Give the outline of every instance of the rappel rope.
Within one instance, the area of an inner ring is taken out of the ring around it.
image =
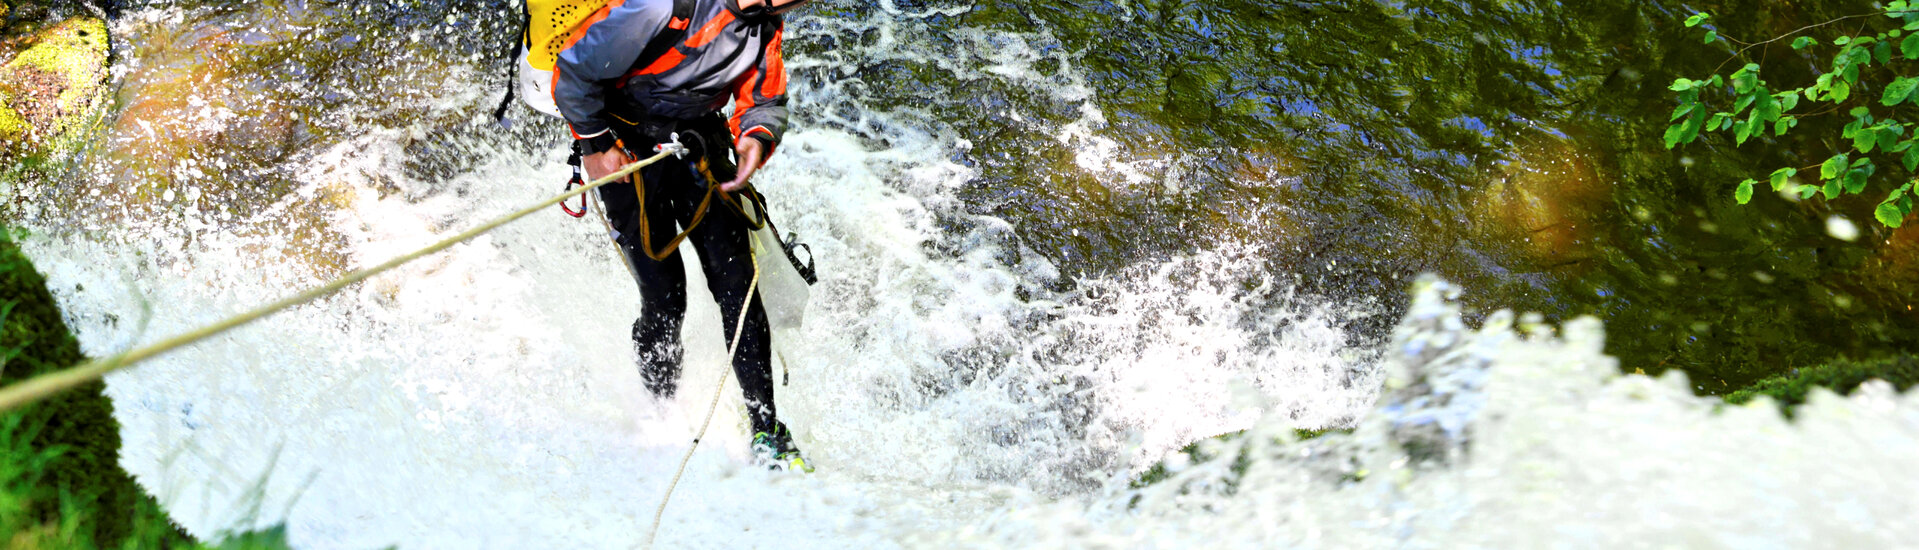
[[[710,425],[731,374],[731,368],[722,369],[722,376],[717,384],[709,408],[701,425],[679,463],[675,474],[669,484],[656,510],[655,516],[644,541],[644,547],[652,548],[667,505],[690,460]],[[729,347],[728,364],[735,356],[743,334],[744,323],[748,315],[761,273],[757,260],[757,240],[750,239],[750,254],[749,259],[754,267],[754,274],[747,289],[739,318]]]
[[[221,334],[273,314],[332,294],[350,285],[473,238],[528,215],[619,180],[661,160],[684,152],[685,148],[676,142],[661,145],[659,153],[649,158],[628,164],[617,171],[577,188],[537,203],[421,249],[370,268],[359,270],[327,284],[232,317],[218,323],[141,348],[84,363],[72,368],[42,375],[0,389],[0,412],[8,412],[100,378],[109,373],[130,367],[153,357]]]

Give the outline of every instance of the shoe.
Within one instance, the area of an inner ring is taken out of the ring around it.
[[[767,465],[770,469],[778,471],[799,471],[811,474],[815,470],[792,442],[790,435],[783,425],[776,424],[775,433],[759,432],[754,435],[751,448],[757,462]]]
[[[636,320],[633,329],[637,363],[644,386],[657,399],[672,399],[676,393],[683,353],[683,349],[678,342],[670,341],[648,344],[642,320]]]

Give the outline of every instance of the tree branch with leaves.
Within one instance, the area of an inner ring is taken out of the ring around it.
[[[1914,210],[1915,182],[1910,174],[1919,173],[1919,124],[1909,123],[1912,105],[1919,105],[1919,77],[1900,76],[1895,70],[1919,59],[1919,7],[1902,0],[1889,2],[1886,11],[1839,18],[1801,28],[1765,41],[1743,42],[1725,37],[1710,28],[1711,14],[1697,13],[1685,20],[1687,28],[1704,26],[1704,43],[1721,41],[1742,46],[1732,58],[1742,58],[1748,50],[1792,38],[1791,47],[1799,52],[1834,47],[1830,67],[1805,86],[1775,91],[1760,76],[1763,66],[1749,62],[1729,75],[1713,74],[1702,80],[1679,78],[1669,87],[1679,98],[1663,140],[1668,150],[1696,141],[1702,133],[1728,132],[1737,146],[1768,132],[1781,137],[1796,129],[1804,118],[1843,111],[1852,118],[1840,134],[1850,146],[1818,165],[1820,185],[1802,185],[1794,182],[1801,168],[1785,167],[1772,171],[1766,180],[1775,192],[1794,194],[1803,199],[1822,194],[1826,200],[1867,192],[1880,172],[1876,159],[1904,166],[1908,179],[1890,184],[1893,188],[1874,209],[1874,217],[1886,226],[1898,228]],[[1883,16],[1899,26],[1882,32],[1839,36],[1825,44],[1804,33],[1843,21]],[[1740,204],[1749,203],[1760,180],[1748,178],[1737,185],[1733,195]],[[1872,73],[1878,79],[1861,83],[1862,70],[1876,65],[1894,70]],[[1718,111],[1705,99],[1730,100],[1730,110]],[[1854,91],[1875,88],[1880,92],[1875,99]]]

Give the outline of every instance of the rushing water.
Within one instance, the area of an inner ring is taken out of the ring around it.
[[[1729,166],[1781,160],[1719,149],[1668,154],[1655,142],[1675,70],[1696,76],[1718,58],[1676,27],[1686,10],[1634,3],[1096,3],[1085,5],[820,0],[790,24],[796,131],[759,180],[783,226],[806,236],[825,271],[802,330],[776,335],[789,374],[778,401],[821,473],[781,477],[743,467],[745,430],[735,414],[721,413],[667,513],[661,541],[678,547],[858,547],[1529,546],[1667,542],[1687,546],[1895,545],[1913,539],[1913,477],[1901,473],[1919,432],[1919,404],[1880,389],[1814,403],[1795,427],[1764,406],[1721,412],[1694,395],[1832,355],[1911,347],[1910,273],[1886,266],[1885,247],[1824,238],[1822,204],[1730,206]],[[716,308],[691,299],[686,395],[658,404],[640,389],[626,336],[638,297],[597,223],[540,215],[321,301],[108,379],[125,432],[124,464],[195,534],[284,521],[300,547],[626,547],[639,539],[725,363]],[[27,243],[89,353],[100,355],[179,332],[413,248],[558,191],[566,173],[558,125],[522,109],[505,129],[485,117],[502,88],[496,43],[510,31],[503,3],[135,1],[115,21],[118,103],[112,128],[73,181],[24,183],[8,217],[37,232]],[[1181,469],[1170,482],[1134,491],[1130,477],[1189,441],[1240,428],[1282,439],[1293,427],[1359,427],[1301,446],[1245,437],[1221,452],[1249,457],[1241,474],[1225,459]],[[1751,33],[1819,15],[1756,10]],[[1428,270],[1460,282],[1469,313],[1459,314],[1451,285],[1411,282]],[[1677,365],[1701,375],[1626,376],[1603,350],[1655,375]],[[1587,312],[1611,322],[1571,321],[1560,338],[1540,327]],[[1545,311],[1521,322],[1488,306]]]

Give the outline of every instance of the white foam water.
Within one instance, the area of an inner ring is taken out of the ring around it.
[[[758,179],[783,227],[806,236],[824,271],[802,329],[777,335],[780,412],[821,471],[811,475],[774,474],[748,466],[737,388],[726,388],[714,428],[701,443],[664,519],[661,548],[1040,547],[1102,548],[1630,545],[1733,546],[1896,545],[1912,539],[1913,481],[1899,472],[1915,441],[1915,403],[1877,387],[1850,399],[1819,397],[1793,425],[1764,405],[1720,411],[1673,378],[1618,377],[1594,322],[1577,322],[1555,337],[1498,314],[1481,330],[1463,327],[1442,283],[1427,283],[1390,346],[1355,349],[1345,321],[1373,310],[1365,303],[1313,303],[1293,297],[1258,245],[1228,241],[1056,290],[1060,269],[1019,247],[1008,223],[966,213],[957,193],[979,175],[958,162],[970,143],[926,111],[870,108],[853,80],[822,69],[880,59],[1033,89],[1081,83],[1050,36],[966,29],[944,36],[889,3],[863,20],[806,21],[794,29],[840,39],[827,57],[794,59],[796,108],[810,113]],[[726,364],[719,316],[696,269],[689,274],[688,359],[680,398],[660,403],[641,389],[629,340],[639,295],[597,223],[541,214],[330,297],[108,378],[124,433],[123,464],[195,535],[285,523],[295,546],[315,548],[631,547],[639,542]],[[372,128],[283,166],[301,188],[286,205],[238,221],[133,219],[85,233],[46,219],[22,245],[46,274],[86,352],[97,357],[184,331],[316,283],[313,251],[271,232],[220,229],[317,211],[292,202],[324,201],[320,224],[350,266],[367,266],[544,197],[566,173],[558,147],[531,158],[484,140],[457,144],[482,163],[443,182],[400,170],[423,127]],[[1081,150],[1077,166],[1125,186],[1156,164],[1122,162],[1086,95],[1064,95],[1080,118],[1045,130]],[[1131,477],[1187,442],[1238,429],[1250,435],[1214,446],[1215,453],[1248,458],[1175,466],[1171,480],[1134,490]],[[1290,429],[1349,426],[1357,431],[1293,444]],[[486,94],[464,90],[446,101],[478,109]]]

